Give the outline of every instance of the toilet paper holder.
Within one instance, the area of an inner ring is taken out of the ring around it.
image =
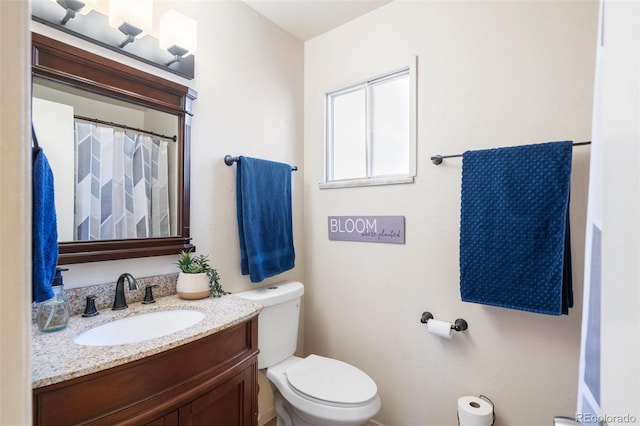
[[[454,324],[451,324],[451,329],[457,331],[463,331],[468,329],[468,322],[461,318],[459,318],[454,321]],[[433,313],[429,312],[423,312],[421,318],[420,317],[420,322],[424,324],[427,324],[430,319],[434,319]]]

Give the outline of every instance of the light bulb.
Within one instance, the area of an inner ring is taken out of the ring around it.
[[[159,38],[160,48],[168,50],[175,46],[180,47],[185,52],[182,56],[188,53],[193,54],[197,48],[197,21],[172,9],[165,13],[160,19]]]
[[[151,32],[152,28],[153,6],[153,0],[110,0],[109,5],[109,25],[122,31],[122,27],[124,23],[138,28],[143,31],[134,35],[141,38],[144,34]]]

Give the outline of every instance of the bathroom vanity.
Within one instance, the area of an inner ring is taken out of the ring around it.
[[[233,296],[186,301],[174,295],[160,298],[152,305],[132,304],[121,312],[103,308],[98,316],[87,318],[75,314],[65,330],[44,334],[33,325],[31,353],[34,425],[90,424],[95,425],[257,425],[257,327],[260,305]],[[79,155],[73,150],[75,127],[82,123],[122,129],[163,140],[167,147],[170,199],[167,214],[171,218],[168,236],[134,235],[89,237],[71,232],[59,237],[59,265],[176,254],[194,249],[190,235],[190,145],[192,106],[198,95],[192,88],[33,32],[32,37],[32,65],[34,101],[41,109],[41,114],[34,114],[34,128],[44,146],[48,138],[52,143],[46,147],[50,159],[55,156],[66,159],[55,172],[57,182],[68,182],[55,194],[75,194],[73,179],[60,179],[61,171],[68,171],[68,158]],[[114,334],[142,333],[144,338],[125,344],[82,345],[73,340],[82,333],[127,317],[153,312],[190,309],[206,314],[200,322],[180,330],[150,338],[150,332],[160,328],[156,320],[122,329]],[[66,214],[58,212],[58,225],[74,223],[75,195],[63,200]],[[65,117],[65,126],[58,120],[49,120],[52,110]],[[67,128],[67,137],[60,139],[56,133]],[[77,161],[96,161],[94,157],[85,155]]]
[[[260,305],[232,296],[186,301],[174,296],[161,297],[152,305],[132,304],[121,312],[101,308],[100,315],[89,318],[74,315],[65,330],[44,334],[33,325],[31,354],[34,425],[90,424],[95,425],[257,425],[257,324]],[[78,154],[73,150],[75,129],[80,123],[117,128],[163,140],[167,147],[170,200],[167,214],[171,218],[168,236],[136,235],[88,237],[84,235],[59,234],[59,265],[176,254],[194,249],[190,235],[190,145],[192,106],[198,94],[191,88],[34,32],[32,38],[32,65],[34,101],[41,109],[41,114],[34,114],[34,128],[50,157],[66,158],[55,174],[57,182],[68,182],[57,194],[76,194],[73,181],[59,178],[68,168],[68,159]],[[141,333],[144,339],[122,344],[100,342],[100,346],[82,345],[73,340],[81,334],[128,317],[152,312],[192,309],[205,315],[200,321],[183,329],[149,338],[160,327],[156,319],[121,328],[115,334]],[[73,195],[63,200],[67,214],[58,212],[58,225],[73,223],[76,201]],[[59,120],[48,120],[53,110],[65,117],[64,127]],[[68,136],[61,140],[56,133],[66,128]],[[84,156],[77,161],[95,161],[94,156]],[[85,296],[95,293],[87,288]]]
[[[93,318],[72,317],[66,330],[53,333],[41,333],[34,324],[32,339],[32,368],[34,424],[42,425],[82,424],[101,425],[127,424],[132,425],[257,425],[257,338],[259,305],[229,295],[219,299],[208,298],[196,301],[184,301],[175,296],[162,297],[153,305],[132,304],[124,311],[105,310]],[[115,320],[141,313],[176,309],[192,309],[205,313],[204,320],[183,330],[161,337],[128,344],[105,346],[86,346],[75,343],[73,339],[84,331]]]

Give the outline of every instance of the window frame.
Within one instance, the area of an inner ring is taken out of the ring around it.
[[[320,189],[382,185],[409,183],[414,183],[416,174],[417,142],[417,86],[416,82],[417,66],[417,58],[413,57],[407,64],[376,76],[325,93],[324,100],[325,104],[324,109],[325,114],[324,125],[324,171],[323,182],[319,184]],[[371,111],[371,89],[377,85],[382,84],[386,81],[392,81],[404,74],[409,76],[409,97],[410,101],[409,110],[409,170],[408,174],[377,176],[371,176],[372,156]],[[364,88],[365,92],[366,140],[366,177],[342,179],[330,179],[333,175],[333,141],[331,137],[333,128],[332,99],[337,96],[354,92]]]

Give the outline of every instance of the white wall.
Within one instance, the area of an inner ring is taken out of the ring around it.
[[[588,141],[590,137],[598,6],[596,1],[512,2],[427,2],[397,1],[305,43],[305,238],[306,242],[305,351],[335,357],[351,362],[369,373],[377,381],[383,408],[375,420],[389,426],[456,425],[456,401],[459,396],[485,394],[496,403],[496,425],[549,425],[555,415],[575,415],[582,294],[582,279],[589,147],[577,147],[574,151],[571,209],[576,305],[568,317],[554,317],[460,302],[458,282],[458,245],[461,159],[446,160],[440,167],[430,164],[429,155],[462,153],[466,150],[558,140]],[[323,93],[388,69],[413,55],[418,55],[418,172],[415,184],[379,187],[319,190],[323,176]],[[328,241],[326,219],[329,215],[368,215],[404,215],[406,219],[406,245],[393,245]],[[469,330],[447,341],[428,334],[418,318],[427,309],[439,319],[451,321],[460,316],[469,322]]]
[[[636,2],[607,1],[604,5],[604,37],[602,64],[603,90],[601,108],[601,124],[604,155],[603,240],[601,356],[602,414],[608,416],[635,416],[634,423],[640,420],[640,205],[640,4]],[[609,424],[621,424],[626,422],[609,420]]]
[[[235,166],[227,167],[222,160],[226,154],[260,157],[300,165],[303,160],[302,128],[303,70],[303,44],[240,1],[189,2],[161,1],[156,3],[154,15],[159,16],[172,7],[198,21],[198,47],[194,80],[187,80],[39,24],[32,21],[32,30],[38,32],[193,88],[199,94],[193,108],[191,165],[191,235],[199,253],[208,254],[222,279],[221,284],[227,291],[242,291],[253,286],[247,277],[240,274],[235,199]],[[160,257],[70,265],[65,275],[66,288],[113,282],[125,271],[138,277],[177,272],[175,264],[177,256]],[[297,258],[295,270],[264,281],[268,283],[283,279],[302,279],[304,259],[302,219],[303,198],[302,173],[293,173],[294,236]]]
[[[75,207],[74,192],[69,190],[75,187],[74,167],[69,167],[69,159],[74,158],[74,111],[72,106],[39,98],[34,94],[32,98],[32,110],[31,115],[39,146],[47,156],[47,160],[55,175],[54,186],[57,231],[59,241],[73,241],[74,229],[74,211]]]

